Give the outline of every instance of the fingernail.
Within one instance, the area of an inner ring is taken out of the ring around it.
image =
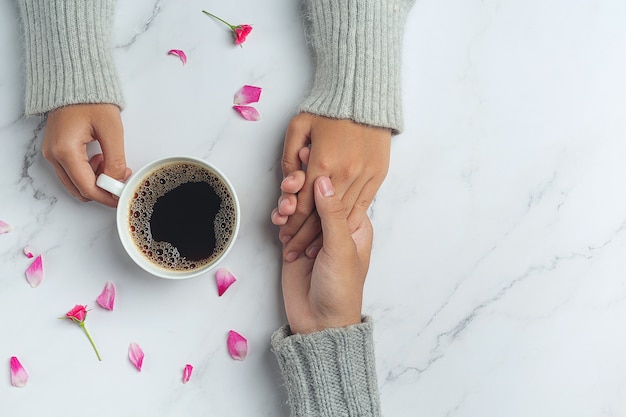
[[[321,191],[323,196],[328,197],[332,197],[335,193],[335,191],[330,180],[330,178],[323,176],[325,177],[320,177],[319,183],[320,191]]]
[[[288,253],[285,258],[287,262],[291,262],[295,260],[298,256],[298,253],[294,251],[292,251]]]
[[[307,257],[311,258],[315,258],[319,252],[321,248],[314,246],[309,248],[308,248],[306,252]]]
[[[279,238],[281,242],[281,243],[285,244],[289,242],[290,241],[292,237],[288,235],[284,235]]]
[[[291,174],[287,175],[283,180],[282,179],[281,186],[286,180],[291,179],[293,178],[293,174]]]
[[[281,199],[281,201],[279,203],[279,211],[282,211],[285,207],[287,203],[288,205],[287,199]]]

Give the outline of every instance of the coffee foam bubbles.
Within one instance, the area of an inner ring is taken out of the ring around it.
[[[234,230],[236,225],[236,213],[234,197],[224,182],[215,174],[200,165],[186,162],[175,162],[158,168],[145,175],[135,189],[129,203],[129,227],[134,243],[142,254],[154,264],[168,270],[188,271],[200,268],[211,263],[225,251],[233,237]],[[177,248],[167,242],[155,241],[152,237],[150,222],[154,206],[158,198],[163,196],[184,183],[204,182],[209,184],[220,198],[220,208],[217,213],[214,221],[215,239],[215,248],[211,257],[198,261],[193,261],[181,256]]]

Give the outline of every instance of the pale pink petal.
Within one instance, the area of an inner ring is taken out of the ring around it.
[[[249,106],[240,106],[236,105],[232,107],[245,119],[251,121],[256,121],[260,120],[260,115],[257,110],[253,107]]]
[[[34,256],[32,252],[31,246],[30,245],[26,245],[23,250],[24,254],[28,257],[26,258],[33,258]]]
[[[142,350],[139,345],[134,342],[129,344],[129,358],[132,364],[136,367],[138,371],[141,371],[144,357],[144,354]]]
[[[28,381],[29,375],[18,359],[18,358],[14,356],[10,358],[11,383],[14,387],[24,387]]]
[[[186,364],[184,369],[183,372],[183,378],[182,380],[183,384],[187,383],[190,379],[193,370],[193,366],[189,364]]]
[[[258,102],[259,101],[262,89],[260,87],[245,85],[236,93],[234,100],[234,105],[246,105],[252,103]]]
[[[183,64],[184,66],[187,62],[187,57],[184,51],[182,50],[173,49],[169,51],[168,50],[168,55],[173,55],[179,57]]]
[[[40,255],[35,258],[35,259],[30,266],[26,269],[26,276],[27,280],[31,286],[31,287],[35,288],[39,286],[43,280],[44,276],[42,260],[42,256]]]
[[[238,333],[230,329],[228,336],[227,344],[228,348],[230,354],[233,359],[243,361],[247,355],[248,349],[247,339],[242,336]]]
[[[113,311],[114,305],[116,293],[115,287],[112,282],[108,281],[100,295],[97,298],[97,302],[102,308]]]
[[[216,273],[216,280],[218,288],[218,296],[222,296],[226,291],[236,280],[236,279],[232,274],[227,268],[220,268]]]
[[[11,232],[13,229],[13,227],[9,224],[1,220],[0,221],[0,234],[3,234]]]

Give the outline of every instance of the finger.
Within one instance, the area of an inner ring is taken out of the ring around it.
[[[293,237],[298,234],[307,240],[299,245],[300,250],[304,250],[310,242],[319,232],[319,230],[315,231],[312,235],[307,238],[305,234],[302,233],[301,229],[310,217],[315,215],[313,214],[314,210],[313,183],[307,175],[305,183],[298,193],[296,206],[296,210],[290,216],[286,225],[281,228],[279,235],[284,236]]]
[[[280,226],[284,225],[287,221],[288,220],[288,216],[284,216],[279,213],[277,207],[272,210],[271,216],[271,220],[274,225]]]
[[[303,254],[305,250],[315,239],[321,233],[321,224],[320,219],[315,210],[305,221],[297,232],[293,235],[284,233],[284,230],[288,225],[282,226],[279,232],[279,240],[285,245],[283,249],[283,254],[286,261],[290,262],[297,258],[301,254]],[[292,215],[289,220],[294,216]]]
[[[295,213],[297,202],[297,198],[295,194],[285,194],[279,198],[277,208],[279,213],[283,216],[289,216]]]
[[[290,173],[302,170],[302,162],[300,152],[303,148],[308,148],[308,144],[310,140],[310,117],[306,114],[300,114],[292,119],[287,130],[285,138],[282,161],[283,176],[287,177]],[[279,238],[284,245],[299,231],[301,227],[313,211],[314,207],[313,189],[312,181],[305,175],[305,183],[299,188],[296,210],[289,218],[286,224],[282,226],[279,232]],[[310,241],[319,232],[315,232],[312,236],[305,236],[301,233],[306,242],[300,245],[302,251]],[[308,162],[308,157],[305,153],[304,156]]]
[[[296,192],[299,192],[303,185],[305,180],[305,175],[303,171],[299,170],[288,175],[281,183],[281,189],[284,193],[279,198],[276,208],[272,212],[271,217],[273,224],[281,226],[287,223],[289,216],[295,213],[297,202]]]
[[[351,235],[357,250],[358,257],[361,261],[361,265],[366,271],[369,267],[373,238],[373,228],[369,218],[367,215],[362,218],[360,223],[357,226],[355,230]]]
[[[78,199],[83,202],[90,201],[82,196],[80,192],[76,187],[67,174],[61,165],[56,162],[50,161],[57,175],[61,182],[64,186],[70,193],[70,194]]]
[[[322,234],[319,234],[307,248],[306,247],[305,254],[306,256],[312,259],[314,259],[317,255],[321,249],[323,243],[323,239]]]
[[[287,239],[290,241],[289,246],[284,253],[292,251],[301,252],[312,242],[321,230],[318,216],[314,212],[315,204],[313,192],[313,184],[316,178],[321,175],[329,175],[328,168],[325,163],[318,161],[311,161],[314,165],[305,173],[305,182],[298,194],[297,205],[295,213],[291,214],[286,226],[282,227],[279,233],[280,240],[285,244]],[[347,180],[338,185],[335,183],[336,191],[341,197],[353,182]],[[310,159],[311,150],[308,146],[300,149],[300,156],[308,163]]]
[[[97,118],[94,122],[95,135],[101,147],[104,160],[104,168],[103,173],[118,180],[124,180],[126,175],[126,161],[124,147],[124,134],[118,107],[109,107],[108,106],[98,115],[103,119]]]
[[[72,155],[66,159],[59,162],[67,174],[71,181],[78,190],[81,196],[89,200],[93,200],[105,205],[116,208],[117,202],[110,193],[97,187],[95,174],[89,162],[76,155]]]
[[[281,183],[281,189],[284,193],[295,194],[299,192],[304,185],[305,181],[305,174],[303,170],[298,170],[291,173],[286,177],[285,177]]]
[[[284,253],[285,259],[294,259],[296,254],[301,254],[312,244],[321,231],[321,225],[319,217],[315,210],[315,198],[313,194],[313,185],[318,175],[318,171],[313,169],[305,174],[305,184],[302,189],[298,194],[297,204],[295,213],[291,214],[287,223],[279,230],[279,239],[285,244]],[[340,199],[344,200],[344,193],[350,190],[355,181],[345,180],[339,186],[333,184],[335,192]],[[352,198],[348,201],[351,205],[356,198],[357,192],[355,191]],[[350,207],[345,202],[344,207]]]
[[[315,180],[315,203],[320,217],[325,249],[331,253],[345,249],[352,240],[348,228],[344,206],[334,188],[330,178],[322,176]]]
[[[306,146],[310,139],[310,124],[307,115],[298,115],[293,118],[288,127],[286,132],[281,165],[282,166],[283,176],[287,176],[291,172],[301,169],[302,165],[299,155],[299,151]]]
[[[91,167],[93,172],[97,175],[101,173],[103,173],[104,167],[104,158],[102,154],[95,154],[89,161],[89,163]]]
[[[359,194],[352,203],[352,209],[347,216],[349,231],[354,231],[361,223],[364,217],[367,217],[367,212],[379,188],[378,184],[372,180],[369,180],[361,190]]]
[[[310,154],[310,148],[309,146],[305,146],[299,151],[298,155],[301,162],[305,167],[309,164]]]

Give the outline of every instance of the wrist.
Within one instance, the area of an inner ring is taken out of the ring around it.
[[[348,327],[362,323],[362,317],[360,312],[340,317],[336,317],[314,320],[290,323],[289,328],[292,334],[306,335],[320,332],[331,329],[339,329]]]

